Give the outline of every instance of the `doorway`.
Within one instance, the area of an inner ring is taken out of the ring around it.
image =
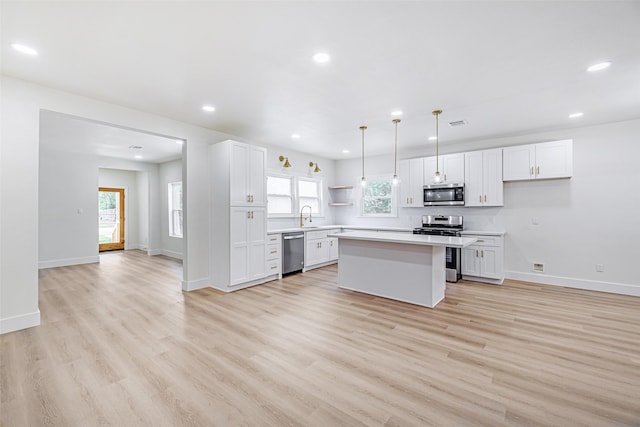
[[[124,211],[124,189],[118,188],[111,188],[99,187],[99,205],[98,209],[99,217],[99,251],[123,250],[125,242],[124,235],[124,224],[125,218]]]

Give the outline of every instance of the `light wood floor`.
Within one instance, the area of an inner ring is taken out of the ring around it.
[[[135,251],[102,255],[100,264],[41,270],[40,283],[41,326],[0,336],[0,419],[4,426],[44,426],[140,425],[165,426],[308,425],[321,426],[504,425],[605,426],[640,425],[640,298],[507,281],[502,287],[465,282],[447,285],[446,299],[433,310],[337,289],[336,265],[229,294],[208,289],[184,294],[179,289],[180,264],[165,257],[150,257]]]

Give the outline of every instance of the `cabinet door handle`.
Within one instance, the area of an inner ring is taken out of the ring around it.
[[[540,173],[540,166],[538,166],[537,169],[537,174],[539,177]]]
[[[484,253],[482,249],[480,252],[481,253],[481,257],[484,257]]]
[[[331,248],[333,245],[333,241],[331,241],[330,244]]]
[[[250,214],[252,215],[250,216],[252,220],[254,217],[254,213],[252,210]]]
[[[474,251],[476,252],[476,257],[479,257],[479,251],[478,250]]]
[[[247,211],[247,218],[250,219],[250,213],[251,212]]]
[[[250,195],[247,195],[247,203],[251,202],[250,201]]]
[[[485,193],[484,197],[484,201],[486,204],[487,200],[487,196]]]
[[[271,270],[273,270],[277,269],[277,266],[273,265],[275,266],[271,266]]]
[[[477,243],[484,242],[484,240],[479,239],[478,238]]]
[[[534,175],[534,168],[535,167],[531,166],[530,171],[530,175]]]
[[[445,172],[444,177],[444,181],[448,180],[447,179],[446,176],[447,176]]]
[[[275,251],[271,251],[270,254],[275,254],[278,252],[274,250]]]
[[[480,195],[479,198],[479,202],[482,203],[482,195]]]

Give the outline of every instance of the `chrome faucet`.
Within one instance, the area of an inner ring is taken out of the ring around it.
[[[303,218],[303,211],[305,207],[308,208],[309,208],[309,215],[308,219],[311,224],[312,220],[312,207],[308,205],[303,205],[300,211],[300,225],[301,229],[304,225],[304,221],[308,218]]]

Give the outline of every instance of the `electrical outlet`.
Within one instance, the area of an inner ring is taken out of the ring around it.
[[[596,264],[596,272],[602,272],[606,271],[604,269],[604,264]]]
[[[544,272],[544,264],[542,263],[533,263],[532,270],[534,272]]]

